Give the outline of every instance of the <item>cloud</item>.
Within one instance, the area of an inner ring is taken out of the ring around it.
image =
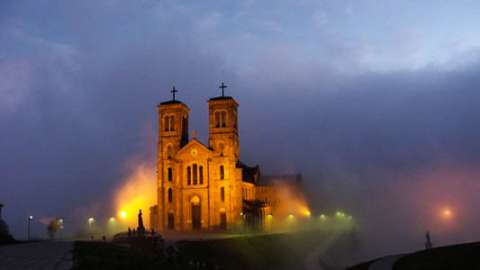
[[[20,61],[22,60],[14,61],[2,60],[0,63],[0,97],[1,95],[0,104],[1,111],[0,115],[13,113],[17,111],[22,102],[32,86],[33,82],[32,81],[31,67],[27,61]]]
[[[326,13],[322,10],[318,10],[313,13],[312,18],[313,23],[316,27],[321,28],[325,26],[328,22],[328,18]]]

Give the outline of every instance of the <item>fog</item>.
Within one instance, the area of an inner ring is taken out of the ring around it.
[[[275,15],[265,15],[257,2],[252,1],[252,6],[228,7],[215,5],[209,10],[189,2],[182,5],[170,1],[98,2],[79,1],[66,4],[62,1],[26,3],[3,1],[0,7],[0,200],[6,205],[4,216],[16,238],[25,238],[26,217],[65,217],[66,229],[73,233],[92,215],[102,215],[106,218],[115,214],[115,195],[134,172],[132,161],[154,169],[156,141],[156,104],[170,98],[169,90],[174,85],[181,91],[176,95],[191,108],[191,131],[198,131],[201,141],[207,142],[207,99],[219,94],[218,85],[223,80],[228,84],[227,93],[239,102],[239,121],[242,161],[252,165],[259,163],[263,174],[302,173],[313,214],[343,210],[353,214],[369,256],[420,249],[423,245],[425,231],[430,230],[435,245],[479,240],[478,222],[480,217],[474,206],[479,204],[478,164],[480,157],[480,129],[477,118],[480,112],[479,48],[467,26],[476,24],[467,14],[456,36],[458,43],[442,40],[431,55],[430,41],[437,39],[422,32],[415,34],[413,40],[403,38],[410,25],[393,21],[393,30],[380,42],[369,35],[378,30],[387,31],[392,29],[357,29],[339,22],[337,9],[349,10],[347,3],[337,6],[329,2],[324,9],[330,26],[314,32],[304,29],[308,19],[284,18],[294,23],[291,29]],[[433,14],[421,26],[425,29],[440,28],[437,15]],[[44,237],[45,227],[35,222],[33,234]],[[452,219],[444,220],[440,213],[446,207],[453,211]],[[312,3],[306,0],[303,7],[294,6],[304,12]],[[357,35],[363,31],[367,34],[365,44]],[[283,14],[283,9],[278,6],[273,14]],[[317,13],[317,23],[325,22]],[[332,31],[346,29],[342,35]]]

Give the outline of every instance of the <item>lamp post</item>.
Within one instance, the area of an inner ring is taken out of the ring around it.
[[[93,217],[92,217],[88,218],[88,220],[89,228],[91,236],[91,240],[93,240],[93,236],[92,225],[94,224],[95,220]]]
[[[27,232],[27,239],[29,242],[30,238],[30,231],[31,221],[33,220],[33,216],[31,214],[28,218],[27,223],[28,223]]]

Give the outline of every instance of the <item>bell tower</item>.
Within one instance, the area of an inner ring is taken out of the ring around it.
[[[167,213],[172,209],[167,209],[166,205],[172,205],[166,203],[168,195],[165,192],[174,190],[179,174],[176,169],[176,162],[174,158],[176,154],[182,147],[188,143],[189,138],[188,129],[189,109],[187,105],[176,99],[177,90],[173,87],[171,91],[172,95],[172,99],[161,103],[157,106],[158,110],[158,126],[159,130],[158,134],[157,155],[157,181],[158,195],[157,230],[165,231]]]
[[[238,160],[240,155],[239,150],[238,121],[238,114],[237,112],[238,104],[231,96],[225,96],[224,90],[228,87],[222,82],[219,87],[221,90],[221,96],[212,98],[208,101],[209,109],[209,145],[217,154]]]

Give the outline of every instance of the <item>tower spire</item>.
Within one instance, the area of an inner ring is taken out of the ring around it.
[[[175,101],[176,96],[176,92],[177,94],[178,90],[176,90],[175,86],[173,86],[171,91],[170,91],[172,94],[172,100]]]
[[[219,85],[220,90],[221,88],[222,93],[222,97],[224,97],[224,91],[226,87],[227,89],[227,84],[226,86],[222,80],[220,87]]]

